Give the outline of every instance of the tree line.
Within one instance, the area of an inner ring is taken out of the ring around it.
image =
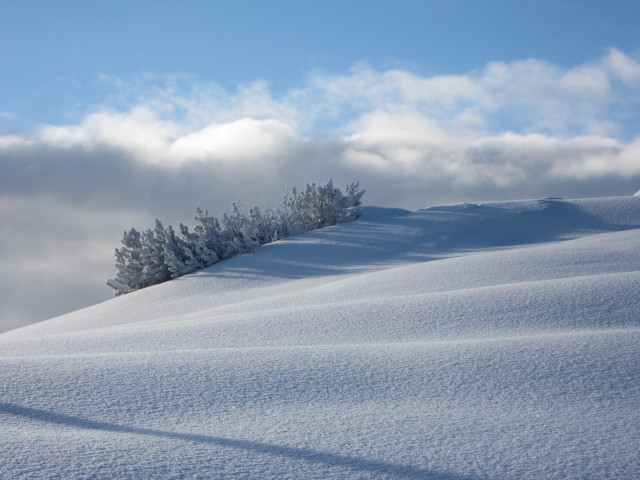
[[[251,208],[247,216],[235,202],[230,213],[223,213],[221,220],[208,215],[207,210],[196,208],[194,218],[196,224],[192,231],[181,223],[177,232],[171,225],[164,227],[161,221],[156,219],[154,228],[139,232],[134,228],[124,232],[121,248],[115,248],[116,266],[116,276],[106,281],[117,296],[166,281],[210,266],[239,254],[250,252],[261,246],[285,237],[353,220],[359,216],[359,207],[365,190],[360,190],[358,182],[349,184],[343,193],[330,181],[324,185],[307,184],[304,190],[299,191],[294,188],[283,196],[280,207],[276,209],[266,208],[263,213],[256,207]]]

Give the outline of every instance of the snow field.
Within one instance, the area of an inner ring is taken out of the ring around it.
[[[553,200],[437,207],[411,212],[367,207],[361,220],[281,241],[199,272],[42,323],[0,335],[0,478],[264,478],[587,479],[640,477],[638,399],[640,395],[640,197],[570,201]]]

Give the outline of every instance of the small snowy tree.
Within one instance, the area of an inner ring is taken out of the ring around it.
[[[123,247],[115,249],[116,261],[116,275],[114,279],[108,279],[107,284],[114,289],[116,295],[127,293],[142,288],[141,280],[142,270],[142,266],[140,250],[142,248],[140,234],[135,228],[131,228],[128,232],[124,231],[122,241]]]
[[[191,233],[186,225],[180,224],[180,232],[176,241],[181,248],[188,250],[187,255],[190,258],[187,263],[189,265],[193,265],[194,269],[203,268],[210,266],[218,262],[219,258],[215,251],[209,248],[205,237],[195,232]]]
[[[212,265],[223,258],[226,248],[220,223],[215,217],[210,217],[207,210],[203,210],[198,207],[195,212],[194,220],[198,222],[194,229],[194,233],[198,240],[210,253],[211,258],[216,260],[209,264]]]
[[[176,278],[180,276],[185,275],[203,267],[195,257],[193,246],[189,241],[184,239],[181,235],[176,235],[172,226],[168,226],[165,233],[165,239],[163,247],[164,262],[169,272],[170,278]]]
[[[153,230],[149,229],[143,233],[142,238],[141,256],[142,270],[141,282],[145,287],[163,282],[171,278],[169,269],[165,261],[165,255],[164,246],[167,240],[167,236],[161,221],[156,219],[156,224]]]

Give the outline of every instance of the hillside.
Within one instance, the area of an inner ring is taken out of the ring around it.
[[[125,295],[95,306],[0,335],[0,478],[21,478],[386,479],[640,479],[638,398],[640,389],[640,196],[575,200],[556,199],[439,206],[416,211],[365,207],[361,219],[277,242],[190,275]]]

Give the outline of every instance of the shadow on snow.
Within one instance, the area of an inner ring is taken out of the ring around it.
[[[364,215],[356,221],[325,228],[263,246],[252,255],[250,261],[243,260],[242,255],[200,271],[195,274],[222,278],[244,278],[248,275],[296,279],[321,276],[362,273],[382,264],[395,265],[411,262],[431,261],[459,255],[479,249],[511,247],[572,239],[583,235],[632,229],[639,225],[615,225],[606,223],[577,204],[557,199],[542,199],[535,202],[524,203],[520,208],[511,205],[489,204],[468,204],[433,207],[413,212],[397,209],[383,209],[376,207],[364,207]]]
[[[77,428],[127,434],[142,435],[175,440],[208,444],[223,447],[239,449],[267,455],[291,458],[297,460],[315,463],[349,468],[353,470],[392,475],[402,478],[432,480],[472,480],[472,477],[443,472],[437,472],[410,466],[397,465],[389,463],[315,451],[310,449],[275,445],[260,442],[200,434],[184,433],[137,427],[125,426],[32,408],[8,403],[0,402],[0,413],[22,417],[43,422]]]

